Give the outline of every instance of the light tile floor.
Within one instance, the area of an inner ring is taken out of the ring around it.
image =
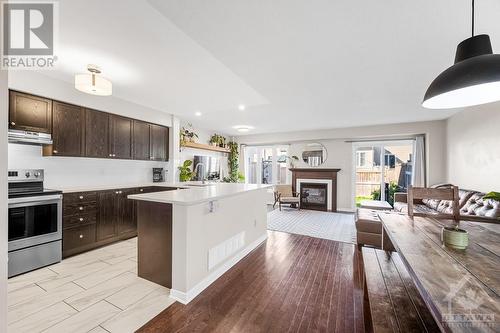
[[[169,296],[169,290],[137,276],[137,238],[131,239],[66,259],[61,262],[8,280],[8,331],[12,333],[25,332],[69,332],[73,333],[86,332],[133,332],[174,302]]]

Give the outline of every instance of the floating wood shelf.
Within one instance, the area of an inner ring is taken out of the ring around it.
[[[229,153],[231,151],[227,148],[223,148],[221,147],[204,144],[193,142],[183,142],[182,144],[181,142],[181,147],[186,147],[198,149],[213,151],[225,153]]]

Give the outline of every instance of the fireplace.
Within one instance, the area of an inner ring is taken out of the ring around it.
[[[301,208],[306,209],[326,211],[328,210],[328,184],[324,183],[312,183],[302,182],[300,188],[300,192]]]
[[[302,188],[305,184],[311,190],[308,190],[307,200],[301,201],[302,205],[301,208],[308,209],[313,209],[337,212],[337,174],[341,169],[317,168],[291,168],[292,174],[292,183],[293,191],[302,194]],[[323,201],[326,197],[326,203]]]

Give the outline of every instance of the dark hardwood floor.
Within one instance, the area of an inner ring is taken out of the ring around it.
[[[362,258],[355,245],[310,237],[270,231],[268,240],[248,255],[195,299],[186,306],[176,302],[145,325],[137,332],[302,332],[364,332],[362,276],[358,262]]]

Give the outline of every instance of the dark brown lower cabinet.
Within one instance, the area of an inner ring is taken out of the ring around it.
[[[139,193],[137,189],[125,189],[119,191],[118,201],[117,206],[118,208],[116,224],[116,232],[120,235],[138,231],[137,230],[137,219],[136,202],[133,200],[127,199],[128,195]]]
[[[108,239],[115,236],[116,232],[117,209],[118,199],[119,190],[110,190],[106,191],[98,191],[98,210],[97,233],[97,240],[99,241]]]
[[[137,201],[127,199],[127,195],[172,190],[177,188],[171,188],[155,186],[146,187],[69,193],[63,195],[63,257],[72,256],[108,244],[137,236]]]

